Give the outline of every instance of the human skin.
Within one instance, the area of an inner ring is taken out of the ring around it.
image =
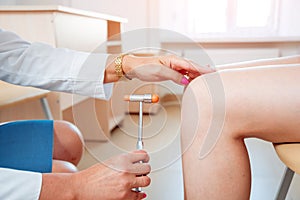
[[[148,164],[149,158],[148,154],[144,151],[140,150],[114,157],[102,163],[98,163],[87,169],[76,173],[47,173],[43,174],[43,182],[40,195],[40,199],[80,199],[84,200],[103,199],[111,200],[142,199],[146,197],[145,193],[141,192],[142,193],[133,192],[131,188],[140,187],[147,187],[150,183],[150,179],[147,175],[151,169],[150,165]],[[143,163],[137,162],[139,161],[143,161]]]
[[[200,66],[190,61],[174,55],[158,56],[141,57],[132,55],[127,55],[123,57],[123,62],[122,67],[124,72],[128,77],[133,78],[137,78],[143,81],[158,82],[160,81],[171,80],[180,85],[186,85],[190,82],[183,76],[188,73],[190,80],[191,80],[203,74],[209,73],[215,71],[215,70],[206,66]],[[105,73],[104,83],[115,82],[121,78],[117,76],[116,77],[114,60],[116,57],[116,55],[110,55],[107,61],[107,65]]]
[[[300,86],[299,82],[300,72],[299,55],[287,58],[275,59],[220,66],[217,72],[198,77],[187,88],[183,98],[182,109],[182,130],[183,168],[185,192],[185,199],[189,200],[202,199],[212,199],[238,200],[249,199],[251,186],[251,176],[249,159],[244,139],[254,137],[275,143],[294,142],[300,142],[300,136],[299,132],[300,126],[300,107]],[[213,93],[224,93],[224,101],[215,101],[211,98]],[[213,82],[210,80],[221,80],[223,86],[218,88],[208,86]],[[211,138],[212,130],[218,130],[211,127],[216,124],[220,126],[218,135]],[[212,144],[207,148],[206,142]],[[224,110],[215,108],[221,108],[224,104]]]
[[[76,166],[81,158],[84,146],[83,138],[79,130],[71,123],[64,121],[56,121],[54,123],[54,144],[52,173],[43,173],[43,181],[40,199],[114,199],[141,199],[146,197],[145,193],[137,193],[132,191],[131,189],[137,187],[147,187],[150,183],[150,178],[146,176],[137,177],[137,175],[147,175],[151,169],[150,165],[148,164],[149,158],[148,154],[144,151],[137,151],[130,153],[117,156],[106,161],[95,165],[78,173]],[[145,163],[135,163],[141,160]]]
[[[77,168],[76,167],[80,160],[81,160],[84,148],[84,142],[83,137],[81,133],[77,127],[71,123],[66,121],[56,120],[54,122],[54,131],[53,136],[54,134],[53,149],[53,155],[52,172],[76,172]]]
[[[146,194],[142,192],[138,193],[132,191],[132,188],[141,187],[147,187],[150,183],[150,178],[146,175],[150,173],[151,168],[148,163],[149,157],[147,153],[143,151],[139,151],[117,156],[105,162],[107,164],[99,163],[85,170],[74,173],[48,173],[42,174],[42,188],[40,194],[40,200],[55,199],[78,199],[87,200],[91,199],[120,200],[142,199],[146,197]],[[138,57],[130,55],[123,56],[122,66],[124,73],[133,78],[137,78],[144,81],[157,81],[172,80],[178,84],[185,85],[189,84],[189,81],[202,74],[213,72],[215,70],[207,67],[197,66],[192,62],[176,56],[166,56]],[[65,161],[54,161],[54,171],[60,171],[67,172],[70,163],[76,163],[80,150],[72,152],[66,146],[72,147],[72,143],[67,145],[62,136],[56,140],[54,150],[54,158],[69,161],[65,167]],[[107,61],[104,78],[104,83],[116,82],[121,78],[116,75],[114,60],[117,55],[110,55]],[[189,74],[190,80],[188,80],[182,75]],[[75,140],[76,144],[80,140]],[[66,145],[59,146],[63,143]],[[144,161],[144,163],[137,162]]]

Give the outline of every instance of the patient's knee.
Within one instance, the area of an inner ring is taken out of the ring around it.
[[[84,143],[82,136],[78,128],[74,125],[68,122],[64,121],[55,121],[54,124],[54,150],[53,157],[54,159],[63,160],[70,162],[76,165],[78,164],[81,158],[83,153]]]
[[[224,86],[222,80],[222,74],[218,73],[213,73],[198,77],[188,87],[185,92],[183,97],[182,108],[182,144],[187,147],[196,138],[196,144],[201,145],[201,148],[207,152],[215,145],[221,135],[224,134],[224,127],[227,123],[226,112],[227,112],[226,103],[226,98]]]
[[[181,111],[181,135],[183,148],[189,146],[196,136],[200,134],[205,134],[212,119],[212,114],[213,108],[211,96],[205,77],[201,76],[191,82],[184,92]]]
[[[210,123],[208,128],[209,136],[213,135],[215,138],[218,132],[224,134],[225,133],[227,138],[240,139],[247,136],[248,130],[252,130],[253,122],[255,119],[256,110],[251,107],[256,104],[257,100],[254,95],[255,91],[252,88],[251,82],[246,79],[247,75],[246,73],[234,70],[226,70],[206,75],[196,79],[191,86],[194,91],[194,95],[196,98],[196,103],[200,107],[199,111],[200,115],[208,117],[211,119],[208,123]]]
[[[197,119],[202,125],[202,122],[211,123],[213,118],[214,121],[218,120],[219,121],[224,121],[225,115],[225,96],[224,87],[219,73],[210,73],[212,74],[207,74],[199,77],[194,80],[187,88],[183,96],[182,109],[182,119],[184,120],[188,119],[188,121]]]
[[[52,172],[55,173],[74,173],[78,171],[78,170],[72,163],[65,161],[57,160],[53,160],[52,167]]]

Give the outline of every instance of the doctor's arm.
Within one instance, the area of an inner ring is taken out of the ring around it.
[[[106,54],[99,54],[80,52],[64,49],[54,48],[48,45],[39,43],[30,43],[23,40],[15,34],[10,32],[0,30],[0,79],[10,83],[27,86],[32,86],[55,91],[67,92],[107,99],[110,95],[111,88],[111,84],[102,84],[118,81],[120,77],[117,76],[115,70],[114,56]],[[40,199],[105,199],[143,199],[145,194],[132,192],[131,188],[140,187],[144,187],[150,184],[150,178],[147,176],[136,176],[150,173],[149,158],[147,152],[139,151],[123,155],[110,159],[105,163],[99,163],[83,171],[72,174],[35,174],[40,178],[35,179],[35,190],[26,192],[32,192],[39,191],[38,182],[41,186]],[[160,56],[148,58],[128,55],[123,57],[123,72],[132,78],[137,78],[146,81],[153,81],[172,80],[179,84],[189,84],[182,74],[188,71],[192,78],[211,71],[213,70],[203,67],[196,67],[188,61],[174,56]],[[32,181],[33,174],[29,174],[26,178],[27,181]],[[12,189],[22,192],[19,188],[11,186]],[[17,187],[18,180],[13,182]],[[141,160],[145,163],[136,163]],[[19,170],[18,173],[26,173]]]
[[[0,179],[2,183],[6,182],[5,187],[0,192],[1,199],[20,199],[25,196],[29,199],[90,199],[141,199],[145,197],[144,193],[135,193],[131,189],[137,187],[147,187],[150,183],[150,178],[146,176],[137,177],[137,175],[145,175],[150,173],[149,157],[147,153],[143,151],[139,151],[117,156],[108,160],[104,163],[100,163],[80,172],[70,174],[66,173],[37,173],[1,168],[0,171]],[[40,88],[66,92],[71,92],[100,98],[108,98],[110,95],[110,90],[106,88],[103,83],[107,54],[89,54],[82,52],[77,52],[66,49],[56,49],[50,46],[44,44],[36,43],[31,44],[23,40],[13,33],[0,30],[0,79],[14,84],[39,87]],[[94,96],[95,88],[97,88],[97,92]],[[136,163],[141,160],[145,163]]]
[[[99,53],[91,53],[75,51],[69,49],[59,48],[54,48],[48,45],[40,43],[30,43],[11,32],[0,30],[0,80],[20,85],[37,87],[54,91],[58,91],[74,93],[101,98],[106,98],[110,95],[105,94],[104,89],[108,84],[104,84],[118,81],[120,77],[116,75],[115,64],[116,55],[112,55]],[[172,55],[165,56],[139,57],[131,55],[127,55],[123,57],[121,66],[124,73],[131,78],[137,78],[144,81],[157,81],[172,80],[176,83],[186,85],[190,82],[182,75],[189,73],[190,77],[194,78],[202,74],[214,71],[207,67],[196,66],[190,62],[182,58]],[[95,88],[97,92],[95,96]]]

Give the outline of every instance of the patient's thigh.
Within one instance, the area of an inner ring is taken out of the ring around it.
[[[255,137],[274,142],[299,142],[300,140],[300,80],[300,65],[292,65],[288,66],[277,66],[249,68],[247,69],[226,71],[219,73],[224,86],[224,90],[226,105],[226,118],[224,127],[229,129],[233,135],[229,136],[237,138]]]
[[[192,82],[184,95],[182,109],[182,131],[188,135],[183,137],[183,143],[187,140],[187,144],[193,137],[195,138],[202,134],[202,140],[210,130],[223,132],[225,128],[228,135],[226,137],[237,138],[256,137],[273,142],[287,142],[300,141],[300,65],[294,65],[290,66],[280,66],[260,67],[232,70],[226,70],[200,77]]]

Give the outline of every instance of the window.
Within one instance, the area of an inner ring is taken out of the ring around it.
[[[248,37],[271,36],[276,34],[277,30],[278,4],[280,0],[180,0],[164,0],[161,4],[161,10],[160,15],[162,19],[161,27],[165,27],[172,30],[184,33],[193,38],[204,36],[227,36],[231,37],[235,36],[242,37]]]
[[[197,33],[220,32],[226,32],[227,28],[226,26],[227,24],[227,18],[226,20],[227,12],[227,0],[189,0],[187,1],[188,7],[187,25],[188,27],[189,33]]]

